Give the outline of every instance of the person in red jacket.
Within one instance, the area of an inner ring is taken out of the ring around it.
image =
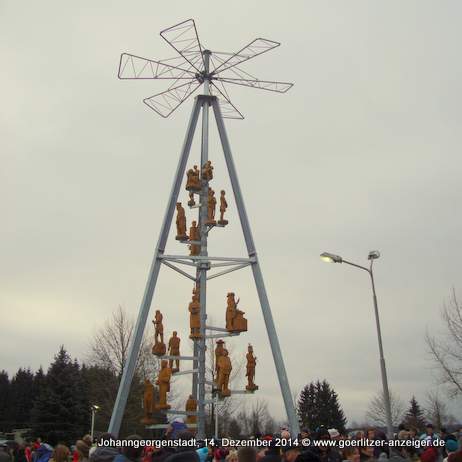
[[[25,446],[24,450],[25,454],[25,459],[26,457],[27,462],[32,462],[32,454],[31,443],[27,443]]]

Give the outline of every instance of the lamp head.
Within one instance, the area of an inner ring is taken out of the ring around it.
[[[342,263],[342,261],[343,261],[341,256],[333,254],[327,252],[323,252],[320,256],[321,259],[326,262],[333,263]]]
[[[368,255],[368,260],[374,260],[379,258],[380,256],[380,252],[377,250],[373,250],[375,251],[370,251]]]

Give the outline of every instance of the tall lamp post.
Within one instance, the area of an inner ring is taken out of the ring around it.
[[[383,351],[382,337],[381,332],[378,308],[373,271],[373,262],[380,257],[379,251],[370,251],[368,257],[371,266],[368,268],[351,262],[344,259],[340,256],[326,252],[322,253],[320,256],[323,261],[333,263],[343,263],[366,271],[370,276],[371,280],[375,315],[380,358],[381,378],[382,376],[383,394],[385,407],[388,438],[393,438],[394,434],[392,420],[390,396],[387,377],[385,361]]]
[[[94,430],[95,416],[96,412],[100,409],[100,406],[96,405],[91,405],[91,431],[90,433],[92,441],[93,441],[94,435]]]

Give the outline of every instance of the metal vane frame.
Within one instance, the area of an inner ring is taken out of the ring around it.
[[[155,252],[129,350],[127,362],[123,372],[108,431],[117,437],[119,432],[146,324],[160,269],[163,265],[200,285],[200,339],[194,341],[193,356],[183,357],[193,361],[192,368],[182,374],[192,374],[192,394],[197,399],[198,409],[196,413],[169,410],[168,413],[187,415],[198,415],[197,438],[205,438],[205,407],[210,401],[205,394],[213,391],[214,384],[206,379],[206,339],[239,335],[227,332],[224,328],[207,325],[207,281],[250,266],[253,274],[283,399],[292,434],[297,436],[299,427],[283,359],[243,198],[223,118],[244,118],[231,101],[224,84],[235,84],[282,93],[288,91],[293,84],[285,82],[262,81],[239,69],[238,65],[279,46],[278,42],[259,38],[232,54],[211,51],[203,48],[199,40],[194,21],[190,19],[160,32],[162,36],[181,56],[168,60],[156,61],[125,53],[121,56],[118,76],[122,79],[169,79],[174,81],[167,90],[145,99],[145,103],[163,117],[168,117],[203,84],[204,94],[196,96],[192,110]],[[211,228],[207,223],[207,212],[208,182],[201,179],[201,184],[198,226],[200,231],[200,254],[196,256],[164,254],[177,200],[184,178],[192,143],[200,114],[202,119],[201,134],[201,166],[208,161],[209,129],[209,111],[212,107],[215,122],[217,127],[247,249],[248,258],[209,256],[207,248],[208,234]],[[228,76],[220,74],[229,70],[235,76]],[[214,268],[221,268],[218,272],[207,273]],[[193,275],[187,271],[188,266],[194,269]]]
[[[174,58],[158,61],[127,53],[121,55],[118,75],[119,79],[136,80],[157,79],[170,80],[174,81],[168,89],[144,99],[143,102],[160,115],[165,118],[169,116],[207,80],[212,88],[210,94],[218,96],[223,118],[244,119],[243,115],[232,103],[224,84],[246,86],[273,92],[284,93],[292,87],[292,83],[265,80],[261,80],[241,69],[239,65],[278,47],[281,43],[261,38],[255,39],[235,53],[211,52],[202,48],[194,21],[190,19],[162,31],[159,35],[180,55]],[[209,59],[206,65],[205,57],[208,53]]]

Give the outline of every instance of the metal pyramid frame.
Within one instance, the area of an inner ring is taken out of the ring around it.
[[[184,358],[193,360],[193,369],[187,372],[193,375],[192,394],[197,400],[197,438],[205,438],[205,406],[211,401],[206,399],[207,387],[212,384],[206,380],[206,339],[227,336],[221,333],[207,334],[207,331],[227,331],[207,325],[207,281],[211,279],[245,267],[251,267],[268,336],[287,416],[292,434],[297,436],[299,427],[282,354],[254,242],[224,121],[224,117],[242,118],[227,95],[224,83],[231,83],[283,93],[291,87],[291,83],[273,82],[222,76],[221,72],[237,68],[237,65],[276,47],[279,43],[264,39],[256,39],[236,53],[227,55],[225,59],[214,60],[212,56],[224,55],[202,48],[193,20],[188,20],[161,32],[161,36],[181,55],[168,61],[155,61],[124,53],[121,57],[118,78],[151,79],[173,79],[174,83],[167,91],[143,100],[146,104],[164,117],[169,115],[202,84],[205,92],[195,98],[166,210],[129,350],[127,362],[123,372],[108,431],[117,437],[119,432],[142,340],[161,266],[165,265],[199,284],[200,290],[200,329],[201,339],[194,341],[194,352],[192,357]],[[200,115],[202,120],[201,135],[201,167],[208,161],[209,131],[209,108],[212,108],[240,220],[248,255],[244,258],[209,256],[207,248],[208,233],[207,216],[208,181],[202,181],[199,210],[200,254],[196,256],[184,255],[166,255],[165,249],[179,194],[184,178],[193,139]],[[223,271],[208,276],[209,269],[225,266]],[[195,277],[177,266],[184,265],[195,270]],[[182,79],[188,82],[177,85]],[[211,71],[211,64],[215,66]]]

